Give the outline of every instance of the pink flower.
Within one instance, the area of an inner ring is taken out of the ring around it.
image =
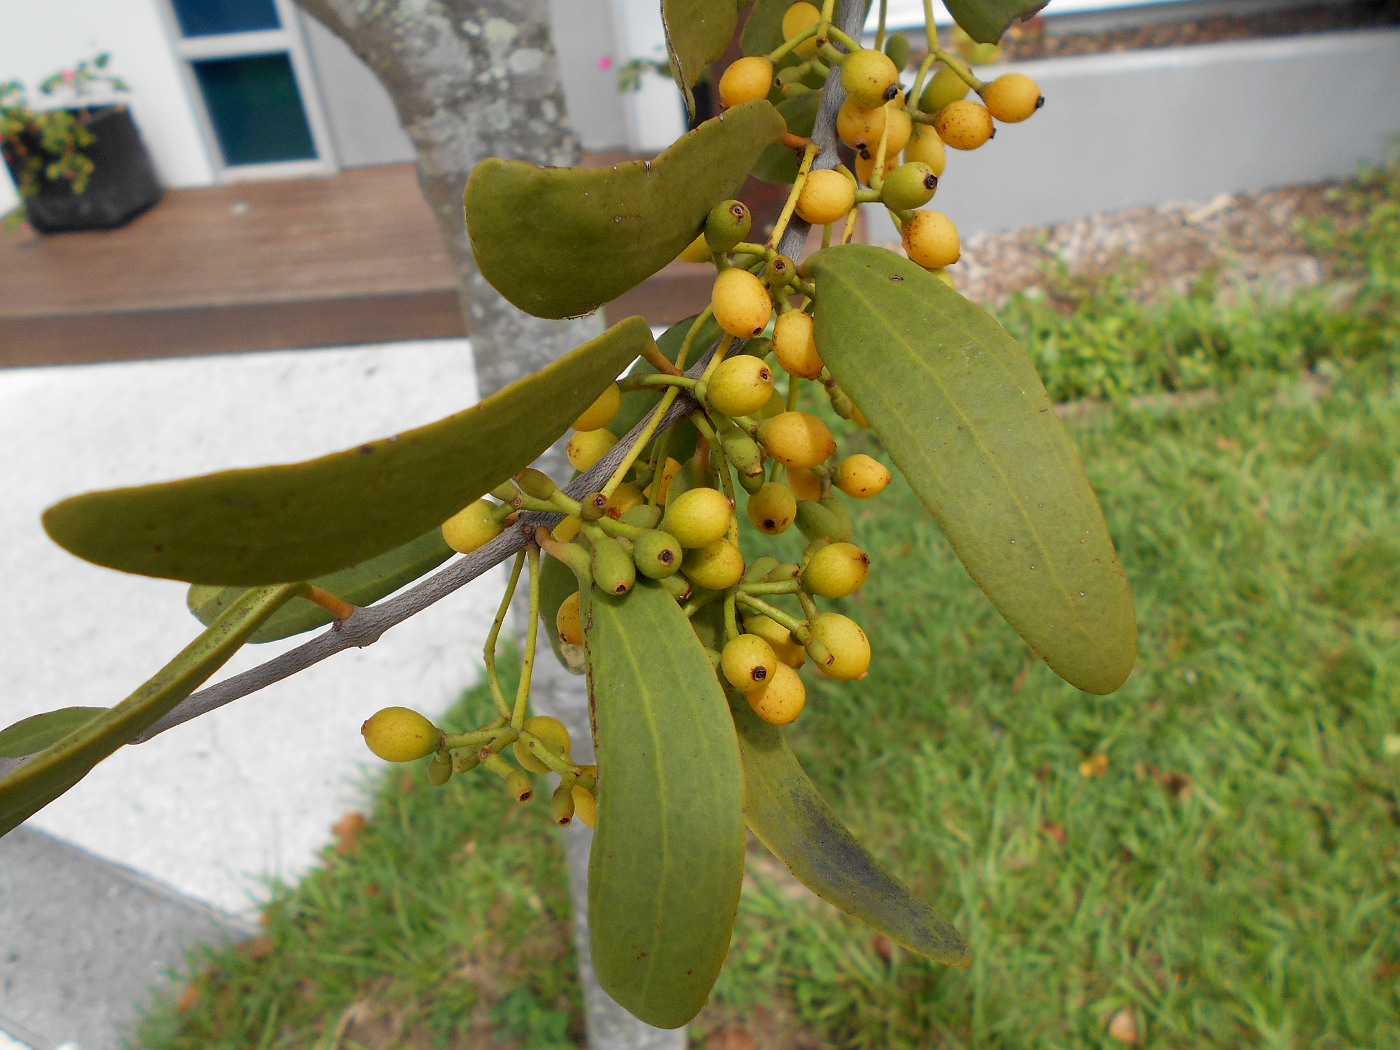
[[[604,71],[612,69],[613,64],[613,59],[609,56],[605,55],[600,58],[599,63],[599,68]]]
[[[76,81],[77,77],[76,71],[72,69],[63,70],[62,76],[63,80],[68,83],[73,83]]]

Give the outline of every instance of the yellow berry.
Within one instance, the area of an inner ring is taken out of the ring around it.
[[[964,99],[949,104],[940,111],[934,124],[940,138],[947,146],[964,151],[977,149],[993,137],[995,130],[993,119],[986,106],[969,99]]]
[[[932,270],[948,266],[960,258],[960,239],[956,226],[945,214],[934,211],[918,211],[904,225],[902,232],[902,242],[908,257],[922,267]]]
[[[770,456],[789,467],[814,467],[826,461],[836,451],[836,443],[825,423],[817,417],[805,412],[787,411],[765,420],[759,426],[758,439]]]
[[[577,432],[570,437],[566,447],[567,459],[577,471],[586,471],[605,456],[617,442],[617,437],[604,428],[586,431]]]
[[[571,746],[571,739],[567,728],[558,720],[548,716],[535,716],[525,720],[522,728],[538,738],[541,744],[554,753],[560,755],[567,755]],[[524,740],[517,739],[514,745],[514,751],[517,762],[527,771],[535,773],[544,773],[549,771],[550,767],[536,755]]]
[[[719,272],[712,290],[712,304],[716,321],[728,334],[744,338],[760,335],[767,326],[772,310],[772,301],[768,289],[758,277],[744,270],[731,268]]]
[[[764,359],[746,355],[740,355],[723,360],[708,381],[707,399],[711,408],[726,415],[735,416],[749,415],[760,410],[768,403],[774,389],[774,375]]]
[[[812,379],[820,375],[824,366],[814,340],[814,322],[812,316],[799,310],[791,310],[779,316],[775,324],[773,336],[773,347],[778,363],[790,374],[801,378]]]
[[[736,636],[727,643],[721,653],[720,668],[725,678],[733,687],[746,692],[762,687],[775,673],[779,661],[771,645],[764,639],[754,634],[744,633]]]
[[[887,154],[895,154],[904,149],[912,135],[913,121],[907,112],[895,102],[887,107],[887,117],[888,129],[885,136]]]
[[[755,99],[765,98],[772,88],[773,64],[768,58],[761,56],[747,56],[739,59],[730,65],[721,76],[718,89],[722,107],[727,109]]]
[[[842,680],[857,680],[866,677],[871,660],[871,650],[867,636],[855,621],[841,614],[823,613],[813,620],[809,629],[811,640],[819,642],[828,649],[829,657],[825,662],[813,660],[818,670],[829,677]]]
[[[581,530],[582,522],[579,516],[569,516],[560,521],[551,531],[555,540],[561,543],[571,542]]]
[[[905,162],[920,162],[928,165],[935,175],[941,177],[946,167],[946,149],[935,128],[925,124],[915,124],[911,138],[904,151]]]
[[[572,645],[579,646],[584,644],[584,639],[581,616],[581,592],[575,591],[562,602],[556,614],[556,629],[561,640]]]
[[[594,431],[605,427],[613,420],[621,406],[621,393],[617,383],[612,383],[602,392],[589,408],[584,411],[573,423],[573,430],[580,432]]]
[[[816,473],[809,469],[789,468],[785,471],[788,486],[794,493],[797,499],[814,502],[818,501],[822,494],[822,480]]]
[[[884,106],[872,108],[861,107],[852,99],[846,99],[838,109],[837,124],[838,136],[844,144],[855,150],[866,149],[871,152],[875,150],[885,126],[887,111]]]
[[[682,573],[696,585],[709,590],[726,590],[739,582],[745,569],[744,559],[737,546],[727,539],[721,538],[702,547],[686,550],[681,568]]]
[[[710,263],[712,259],[712,253],[703,231],[680,253],[677,260],[692,263]]]
[[[797,671],[785,664],[779,662],[772,677],[764,686],[745,694],[752,709],[766,722],[776,725],[791,724],[800,714],[806,702],[806,688]]]
[[[380,710],[362,724],[361,731],[368,747],[378,757],[389,762],[407,762],[417,760],[435,752],[442,740],[443,734],[428,718],[409,708],[395,706]]]
[[[892,479],[892,474],[882,463],[867,454],[855,454],[842,461],[838,466],[835,480],[836,484],[846,495],[859,499],[871,498],[881,492]]]
[[[629,482],[625,482],[618,485],[608,499],[606,512],[606,516],[616,521],[624,516],[628,511],[645,503],[645,495],[637,485]]]
[[[859,181],[864,185],[868,186],[872,184],[876,162],[875,155],[869,151],[857,152],[855,159],[855,172]],[[899,156],[898,151],[887,151],[884,163],[881,168],[882,176],[886,176],[899,166]]]
[[[790,487],[777,482],[767,482],[749,497],[746,510],[750,522],[765,534],[776,535],[786,531],[796,519],[797,498]]]
[[[1024,121],[1034,114],[1044,103],[1038,84],[1030,77],[1020,73],[1007,73],[997,77],[981,89],[980,94],[988,110],[995,119],[1007,123]]]
[[[732,519],[733,507],[727,496],[715,488],[703,487],[686,490],[668,505],[661,527],[686,549],[701,548],[726,536]]]
[[[841,75],[842,85],[848,96],[864,109],[880,106],[894,98],[898,91],[898,80],[899,72],[894,62],[880,50],[863,49],[850,53],[841,64]]]
[[[806,31],[814,28],[821,20],[821,12],[816,6],[803,0],[799,0],[788,8],[782,20],[782,33],[785,41],[791,40]],[[815,36],[796,46],[794,53],[802,58],[809,58],[817,52],[817,41]]]
[[[593,793],[578,785],[573,785],[572,794],[574,806],[574,815],[590,828],[596,829],[597,823],[597,799]]]
[[[809,173],[799,194],[795,209],[803,220],[814,225],[826,225],[844,219],[855,205],[856,186],[851,179],[833,169],[822,169]]]
[[[803,573],[803,582],[806,589],[812,595],[828,598],[846,597],[858,590],[868,577],[870,563],[868,554],[850,542],[835,542],[821,548],[810,558]]]
[[[788,629],[766,615],[753,615],[745,619],[743,625],[747,633],[756,635],[768,642],[780,662],[793,668],[800,667],[806,659],[805,648],[793,639]]]
[[[504,527],[495,517],[497,505],[483,498],[474,502],[443,523],[442,530],[445,542],[453,549],[461,553],[471,553],[502,533]]]

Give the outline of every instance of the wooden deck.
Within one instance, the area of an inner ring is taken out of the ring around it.
[[[161,203],[120,230],[41,237],[28,231],[0,236],[0,367],[85,362],[449,337],[465,334],[450,265],[411,165],[352,170],[327,178],[247,183],[203,189],[168,191]],[[702,268],[674,264],[609,308],[619,317],[638,312],[657,325],[677,320],[703,307],[709,294]]]

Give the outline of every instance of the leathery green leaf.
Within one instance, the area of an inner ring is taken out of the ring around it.
[[[0,758],[19,758],[38,753],[59,740],[107,709],[91,707],[68,707],[34,715],[19,721],[0,731]]]
[[[1072,444],[1025,352],[994,320],[918,265],[879,247],[851,245],[822,250],[811,261],[817,284],[814,337],[829,371],[862,410],[912,488],[939,521],[965,567],[1009,623],[1056,672],[1076,687],[1094,693],[1110,693],[1124,683],[1136,659],[1137,631],[1132,597],[1098,504]]]
[[[754,713],[742,695],[732,694],[730,703],[738,734],[745,789],[745,820],[752,831],[795,877],[823,900],[852,915],[912,951],[940,963],[965,967],[971,964],[971,951],[955,927],[907,888],[876,859],[843,824],[806,775],[778,727],[766,723]]]
[[[996,43],[1012,22],[1018,19],[1028,19],[1046,6],[1049,0],[944,0],[949,12],[958,25],[976,41],[987,43]]]
[[[78,783],[100,761],[149,728],[215,673],[268,617],[295,595],[301,584],[287,584],[248,591],[164,668],[119,704],[85,721],[0,779],[0,835],[5,834]]]
[[[713,205],[736,194],[759,154],[784,131],[782,119],[767,100],[753,100],[703,123],[653,160],[631,162],[600,169],[542,168],[520,161],[484,160],[473,169],[465,191],[466,221],[474,255],[482,274],[511,303],[535,316],[555,318],[583,315],[619,296],[671,262],[695,238]]]
[[[790,184],[795,181],[800,165],[801,151],[779,143],[773,143],[764,150],[753,169],[753,176],[766,182],[777,184]],[[798,136],[808,136],[812,134],[821,98],[821,91],[809,91],[783,100],[776,107],[784,118],[788,129]]]
[[[714,669],[677,603],[655,584],[640,581],[629,594],[617,599],[592,593],[585,602],[585,638],[600,777],[599,809],[589,871],[589,916],[593,962],[602,988],[635,1016],[654,1026],[673,1029],[690,1021],[705,1003],[727,952],[743,876],[742,776],[734,726]]]
[[[528,465],[562,435],[570,424],[653,339],[645,320],[633,316],[546,367],[468,409],[434,423],[316,459],[292,464],[229,471],[166,483],[88,493],[62,501],[44,513],[44,526],[54,541],[79,557],[122,571],[205,584],[256,586],[270,583],[308,580],[352,566],[414,539]]]
[[[733,0],[662,0],[661,13],[674,77],[683,94],[688,114],[695,115],[695,105],[692,88],[708,64],[722,55],[734,34],[738,24],[738,8]]]
[[[370,605],[429,572],[454,554],[443,538],[441,528],[433,528],[410,542],[354,566],[308,581],[357,607]],[[332,616],[326,609],[308,600],[298,599],[281,608],[247,640],[251,643],[264,643],[289,637],[331,624]],[[187,607],[202,624],[209,625],[244,592],[245,588],[195,584],[187,592]]]
[[[756,0],[749,13],[741,35],[741,50],[745,56],[765,55],[774,50],[783,42],[782,29],[783,18],[790,4],[789,0]]]

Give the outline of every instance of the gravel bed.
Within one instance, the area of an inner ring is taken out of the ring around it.
[[[961,261],[953,269],[960,291],[971,299],[996,306],[1016,291],[1048,290],[1047,267],[1059,259],[1072,274],[1095,278],[1127,265],[1140,267],[1142,299],[1152,299],[1164,292],[1183,291],[1204,274],[1215,274],[1222,284],[1237,283],[1278,295],[1321,282],[1327,275],[1327,261],[1310,249],[1298,231],[1299,222],[1330,215],[1344,225],[1351,216],[1333,192],[1338,183],[1293,186],[1225,196],[1203,203],[1173,203],[1107,213],[1053,225],[974,235],[965,242]]]

